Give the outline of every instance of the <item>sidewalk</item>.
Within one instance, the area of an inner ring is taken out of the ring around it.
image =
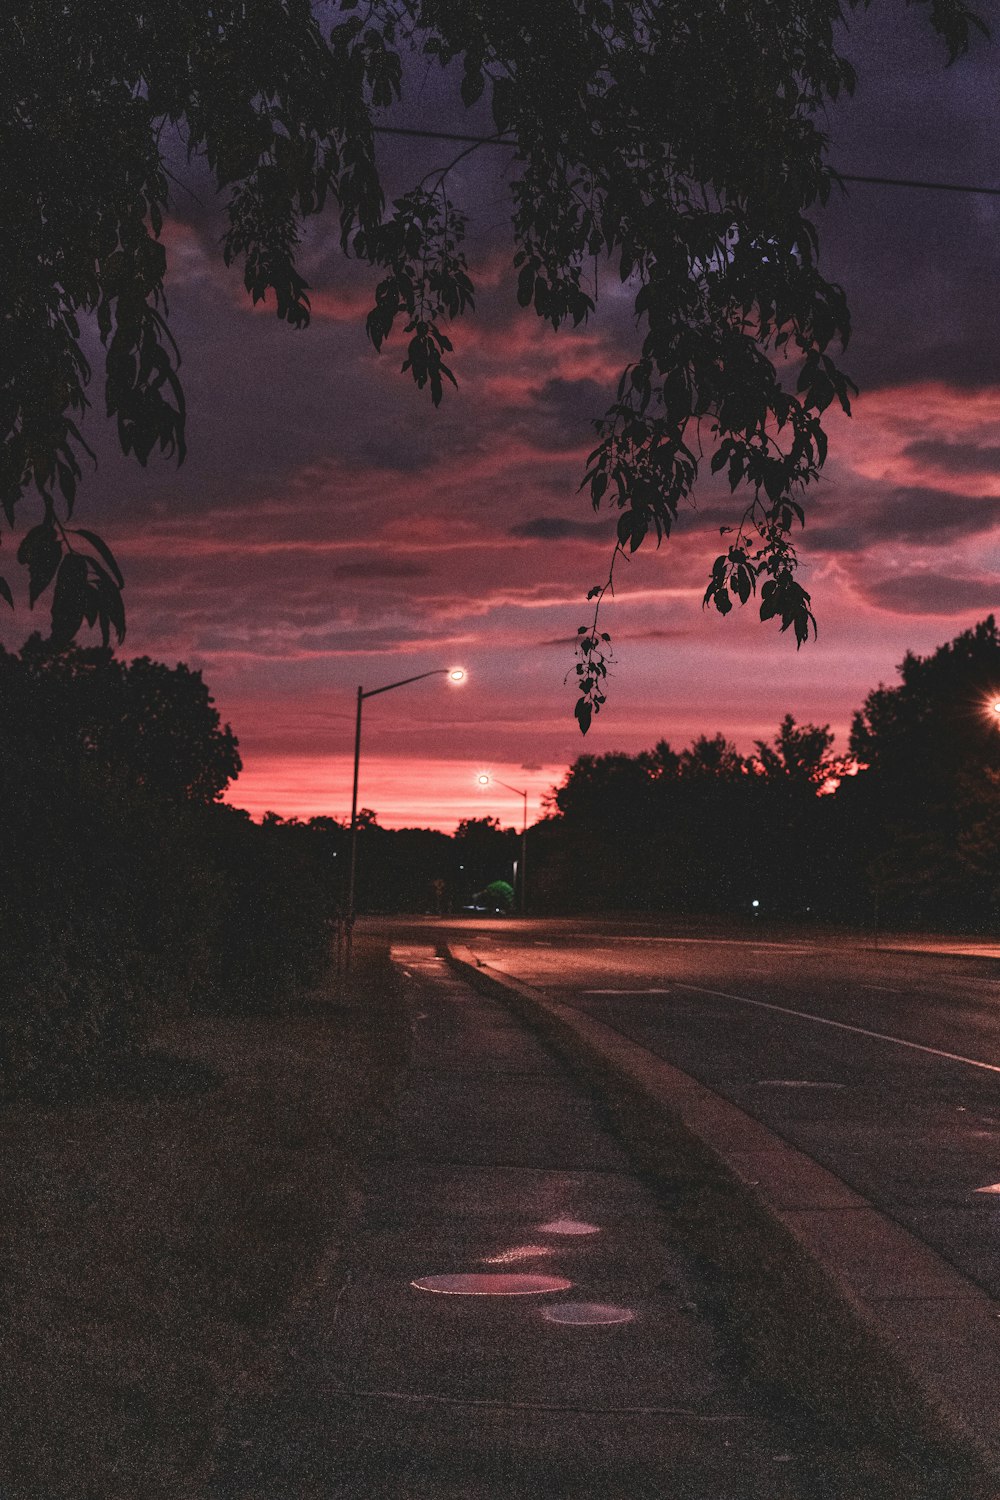
[[[814,1455],[790,1450],[787,1432],[744,1385],[705,1284],[672,1235],[668,1219],[560,1065],[505,1007],[468,986],[425,946],[395,950],[410,976],[414,1052],[395,1142],[374,1183],[366,1223],[350,1255],[347,1275],[321,1288],[305,1312],[293,1353],[273,1395],[219,1451],[213,1495],[227,1500],[524,1500],[552,1496],[597,1500],[799,1500],[816,1494]],[[474,1289],[511,1291],[511,1277],[552,1278],[552,1290],[516,1295],[449,1295],[413,1285],[423,1277],[478,1277]]]

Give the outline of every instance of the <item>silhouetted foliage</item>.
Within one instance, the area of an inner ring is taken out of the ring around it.
[[[905,656],[899,686],[874,689],[854,718],[849,757],[835,754],[829,725],[799,724],[787,714],[771,741],[757,741],[755,754],[745,758],[721,735],[700,737],[678,754],[662,741],[650,752],[578,756],[552,800],[556,815],[532,830],[533,904],[553,910],[646,910],[749,915],[754,898],[765,916],[870,923],[877,919],[907,926],[993,930],[1000,916],[1000,713],[1000,633],[992,616],[926,657]]]
[[[230,727],[223,728],[200,673],[178,663],[173,669],[144,657],[127,663],[115,658],[110,648],[61,649],[34,634],[17,655],[0,650],[0,694],[4,708],[0,728],[0,752],[12,768],[18,752],[36,762],[52,757],[64,775],[71,766],[77,776],[144,790],[167,801],[203,804],[217,800],[242,767]]]
[[[791,782],[819,789],[841,774],[844,768],[844,761],[830,753],[834,738],[827,725],[821,726],[808,725],[798,726],[790,714],[785,716],[771,745],[761,740],[756,742],[756,764],[761,774],[773,779],[787,778]]]
[[[473,898],[493,882],[510,879],[513,861],[518,858],[518,841],[513,829],[504,829],[498,819],[492,816],[461,820],[457,826],[454,837],[459,868],[456,872],[456,883],[461,905]]]
[[[17,656],[0,650],[0,824],[3,834],[5,896],[0,911],[0,1088],[49,1093],[88,1080],[115,1054],[142,1045],[159,1018],[204,1007],[270,1008],[287,1003],[318,977],[330,951],[330,925],[340,881],[330,848],[345,838],[341,829],[278,824],[261,827],[217,800],[240,767],[235,737],[220,720],[199,673],[143,659],[120,663],[105,649],[55,651],[35,638]]]
[[[387,830],[374,822],[359,830],[356,904],[358,912],[383,912],[404,911],[429,912],[448,908],[453,901],[457,855],[452,840],[445,834],[426,829]]]
[[[992,615],[924,658],[908,653],[899,667],[900,684],[871,691],[853,721],[849,748],[867,770],[842,788],[865,834],[863,846],[868,872],[888,919],[986,929],[995,923],[1000,905],[1000,716],[992,708],[1000,698],[1000,632]]]
[[[52,637],[63,645],[86,623],[123,637],[122,577],[108,546],[92,532],[68,526],[87,449],[78,427],[92,373],[85,350],[92,320],[104,349],[106,408],[123,450],[145,463],[154,450],[184,458],[185,405],[163,296],[167,257],[160,235],[170,199],[169,151],[200,156],[227,197],[223,258],[242,266],[247,292],[296,328],[309,322],[308,287],[295,263],[303,223],[335,201],[344,251],[371,264],[378,278],[367,334],[378,349],[401,320],[407,350],[403,368],[438,403],[451,372],[448,324],[474,304],[462,246],[466,216],[448,194],[448,163],[386,208],[373,150],[377,113],[402,97],[407,60],[451,67],[466,107],[488,100],[497,136],[510,143],[516,297],[554,327],[584,322],[594,305],[587,269],[602,256],[634,291],[641,340],[603,420],[583,478],[593,504],[617,508],[617,553],[669,535],[705,453],[742,496],[704,597],[723,614],[752,599],[801,645],[814,625],[808,594],[797,580],[793,525],[804,520],[803,494],[826,460],[823,414],[834,403],[848,411],[852,384],[830,352],[847,341],[851,324],[843,291],[819,272],[817,233],[807,214],[835,185],[818,119],[826,102],[855,86],[852,68],[836,51],[839,0],[758,0],[751,5],[662,0],[513,0],[479,7],[447,0],[340,0],[332,30],[306,0],[177,0],[95,6],[75,0],[8,0],[0,24],[5,86],[0,116],[6,174],[0,220],[0,501],[10,527],[27,490],[41,497],[41,514],[19,545],[32,603],[51,588]],[[584,732],[603,703],[610,639],[596,618],[610,579],[590,590],[596,614],[579,632],[577,721]],[[935,0],[927,11],[952,60],[967,49],[976,19],[960,0]]]

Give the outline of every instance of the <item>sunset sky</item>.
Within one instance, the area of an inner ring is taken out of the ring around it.
[[[79,518],[104,533],[126,571],[129,630],[123,652],[198,666],[239,739],[245,768],[229,799],[259,813],[349,815],[355,689],[458,664],[470,674],[460,689],[434,678],[367,703],[360,799],[386,825],[452,827],[459,818],[492,814],[519,822],[520,799],[475,782],[481,770],[530,793],[531,817],[575,756],[723,732],[747,750],[785,715],[832,725],[843,748],[851,714],[878,681],[892,681],[905,650],[928,651],[996,608],[1000,519],[1000,199],[856,185],[820,215],[822,266],[850,295],[856,334],[842,363],[862,388],[853,419],[831,418],[831,456],[799,545],[820,635],[801,650],[748,607],[724,619],[700,607],[721,524],[734,518],[734,505],[707,478],[672,540],[624,564],[606,619],[617,655],[607,706],[584,741],[573,719],[572,648],[587,589],[606,575],[614,522],[577,493],[592,430],[636,344],[629,289],[601,267],[599,312],[582,331],[556,334],[516,306],[505,184],[509,152],[474,155],[455,172],[451,189],[473,217],[470,251],[478,311],[453,326],[458,384],[438,411],[400,373],[400,339],[376,356],[363,332],[374,276],[341,257],[332,220],[313,226],[302,263],[314,300],[311,328],[297,333],[249,301],[217,251],[220,223],[210,184],[191,176],[166,227],[171,325],[183,351],[190,455],[181,469],[163,460],[144,470],[119,456],[98,414],[84,428],[100,459],[80,490]],[[921,12],[883,4],[855,19],[848,49],[860,70],[859,94],[828,115],[832,162],[846,172],[998,186],[997,44],[984,42],[949,70]],[[463,131],[483,121],[453,107],[433,73],[387,121]],[[383,138],[390,194],[448,159],[448,145]],[[9,646],[45,622],[21,610],[2,627]]]

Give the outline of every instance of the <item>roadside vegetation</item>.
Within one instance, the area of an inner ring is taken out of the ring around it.
[[[327,830],[252,820],[217,800],[240,767],[235,738],[220,721],[199,673],[146,660],[119,663],[107,649],[55,651],[35,637],[18,656],[0,652],[0,801],[5,889],[0,917],[0,1143],[5,1186],[0,1251],[4,1335],[0,1345],[0,1492],[14,1500],[200,1500],[226,1406],[265,1374],[294,1303],[351,1232],[365,1168],[390,1104],[405,1045],[388,960],[359,949],[350,989],[336,985],[331,965],[335,881]]]
[[[276,1015],[237,1012],[169,1018],[154,1030],[144,1053],[58,1103],[23,1096],[0,1107],[0,1146],[6,1179],[0,1257],[5,1333],[0,1349],[0,1492],[19,1500],[204,1500],[213,1454],[231,1405],[259,1389],[283,1351],[283,1333],[297,1305],[320,1276],[336,1278],[341,1248],[353,1232],[367,1166],[380,1138],[405,1048],[387,960],[361,946],[350,993],[327,994]]]

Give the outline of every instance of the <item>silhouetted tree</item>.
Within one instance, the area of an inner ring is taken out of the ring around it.
[[[488,99],[497,138],[511,143],[514,259],[518,300],[554,326],[582,323],[594,306],[584,275],[596,256],[608,257],[622,282],[634,281],[642,340],[620,381],[584,475],[593,503],[617,507],[620,548],[669,533],[705,450],[745,498],[735,508],[736,528],[714,565],[705,598],[723,613],[758,594],[760,613],[805,640],[812,620],[808,595],[797,581],[792,528],[827,452],[821,415],[834,402],[848,410],[851,384],[830,353],[851,326],[843,291],[819,272],[816,228],[806,216],[835,182],[819,121],[825,102],[854,87],[854,71],[836,50],[839,0],[758,0],[752,5],[663,0],[513,0],[485,7],[444,0],[344,0],[330,13],[303,0],[171,0],[95,6],[80,0],[7,0],[0,22],[5,84],[0,112],[6,174],[0,219],[0,503],[11,527],[25,491],[36,490],[42,511],[19,545],[32,601],[52,587],[52,634],[64,644],[86,623],[123,636],[120,571],[105,543],[86,529],[67,527],[86,450],[79,428],[91,373],[81,319],[93,320],[104,349],[105,400],[122,448],[144,464],[155,449],[183,458],[185,410],[163,295],[167,258],[160,231],[170,203],[170,153],[200,156],[227,197],[223,257],[242,266],[247,292],[297,328],[309,321],[308,287],[295,263],[304,221],[335,201],[344,251],[369,263],[379,277],[366,329],[378,349],[401,320],[407,344],[403,369],[438,403],[451,374],[447,325],[474,302],[462,245],[466,216],[449,195],[448,164],[385,208],[373,147],[376,113],[402,96],[407,60],[449,67],[467,107]],[[595,617],[580,633],[577,718],[584,732],[604,700],[607,638]],[[927,12],[953,59],[966,50],[975,18],[960,0],[936,0]],[[608,583],[591,590],[598,608]]]
[[[992,709],[1000,694],[1000,633],[992,615],[924,658],[908,652],[899,668],[901,683],[871,691],[853,721],[849,748],[866,770],[842,783],[841,794],[864,835],[862,845],[869,878],[888,918],[927,925],[993,926],[1000,903],[1000,807],[997,800],[1000,771],[1000,717]]]
[[[330,954],[330,922],[341,878],[333,852],[344,833],[271,817],[262,827],[218,799],[240,765],[235,737],[220,720],[199,673],[150,661],[120,662],[106,649],[56,651],[35,639],[18,655],[0,651],[0,802],[5,892],[0,908],[0,1091],[23,1087],[46,1093],[91,1077],[110,1057],[140,1045],[158,1018],[203,1007],[269,1009],[290,1003],[320,976]]]
[[[754,768],[759,774],[772,779],[784,779],[818,791],[839,775],[843,768],[842,758],[830,754],[834,737],[827,725],[797,724],[791,714],[785,716],[772,743],[757,740]]]
[[[455,871],[455,881],[461,904],[492,882],[510,876],[514,859],[518,857],[518,844],[514,829],[504,829],[496,816],[462,819],[455,829],[454,844],[458,865],[465,867]]]
[[[236,739],[228,725],[223,728],[201,673],[179,663],[173,668],[146,658],[119,662],[108,648],[60,650],[34,634],[17,655],[0,649],[0,757],[12,775],[18,756],[30,755],[34,763],[54,757],[63,775],[72,764],[94,779],[138,787],[169,801],[205,804],[218,800],[241,768]]]
[[[695,739],[690,747],[681,753],[678,770],[681,779],[690,782],[726,782],[739,781],[748,774],[749,768],[747,761],[721,733],[712,737],[700,736]]]

